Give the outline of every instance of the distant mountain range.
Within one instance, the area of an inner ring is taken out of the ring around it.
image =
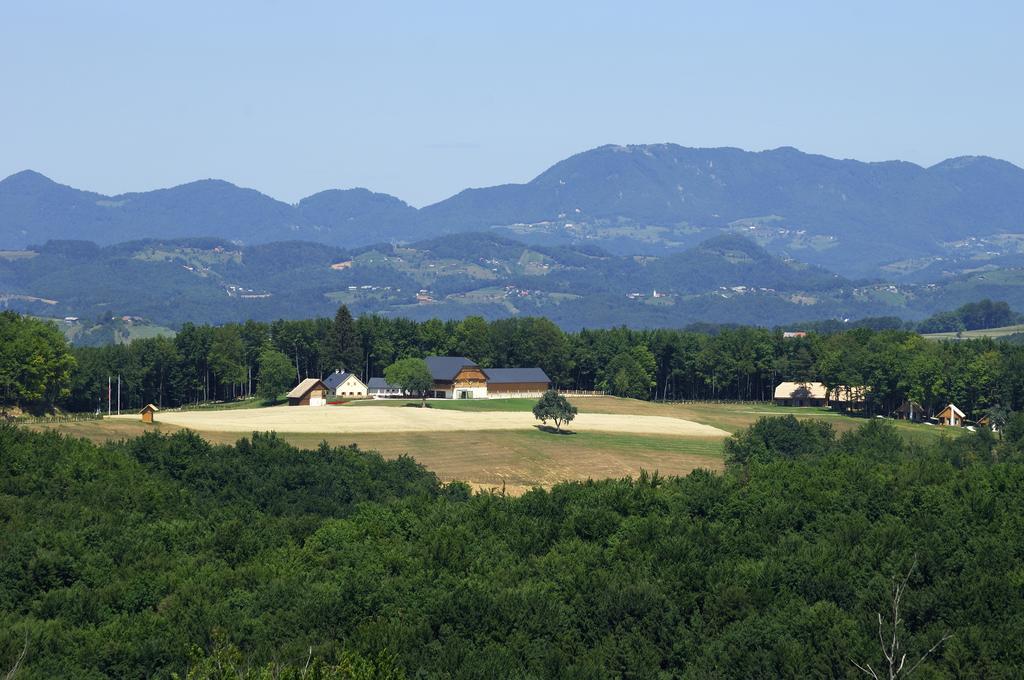
[[[770,327],[812,320],[891,316],[914,320],[984,298],[1007,301],[1013,308],[1024,309],[1024,268],[984,269],[947,278],[939,283],[892,283],[849,279],[817,266],[779,258],[744,236],[719,235],[684,250],[660,256],[615,255],[592,245],[531,246],[486,230],[398,245],[387,243],[348,249],[301,241],[242,246],[216,238],[150,239],[105,246],[83,241],[51,241],[33,250],[0,252],[0,305],[47,318],[77,317],[68,323],[83,337],[109,338],[111,319],[125,326],[117,332],[143,333],[148,324],[177,327],[186,321],[217,322],[329,316],[343,302],[356,313],[378,313],[416,319],[544,315],[568,329],[625,325],[636,327],[682,327],[695,322],[756,324]]]
[[[927,168],[900,161],[871,163],[807,154],[788,147],[756,153],[731,148],[699,149],[665,145],[602,146],[561,161],[528,183],[467,190],[419,210],[392,196],[358,189],[324,191],[291,205],[223,181],[205,180],[157,191],[106,196],[61,185],[29,170],[0,180],[0,247],[15,249],[53,239],[82,239],[106,245],[135,239],[209,236],[247,245],[297,239],[352,249],[378,242],[411,242],[454,233],[489,230],[532,244],[594,244],[620,255],[658,255],[684,250],[715,235],[742,233],[773,253],[821,265],[849,276],[907,276],[926,268],[943,272],[946,262],[957,262],[954,273],[969,269],[991,258],[1012,258],[1024,254],[1024,169],[989,157],[960,157]]]

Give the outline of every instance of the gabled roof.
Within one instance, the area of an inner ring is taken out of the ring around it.
[[[961,418],[965,418],[965,413],[953,404],[951,403],[941,410],[938,415],[940,418],[945,412],[950,411],[955,414]]]
[[[827,399],[827,390],[824,384],[819,382],[782,382],[775,388],[774,395],[774,399],[789,399],[793,398],[802,399]]]
[[[425,361],[432,376],[435,381],[452,381],[461,369],[465,367],[477,367],[476,363],[466,357],[428,356]]]
[[[543,383],[550,384],[550,379],[541,368],[537,367],[531,368],[495,368],[483,369],[488,379],[488,383],[502,384],[503,383]]]
[[[147,411],[158,412],[159,408],[151,403],[149,403],[141,409],[139,413],[143,413]]]
[[[300,398],[318,385],[326,387],[321,379],[315,378],[307,378],[302,381],[288,393],[287,398]]]
[[[353,373],[346,371],[336,371],[323,379],[323,381],[329,390],[333,391],[350,377],[354,377]]]
[[[391,390],[400,389],[399,387],[388,383],[384,377],[371,377],[368,383],[368,389],[372,390],[379,389],[387,389]]]

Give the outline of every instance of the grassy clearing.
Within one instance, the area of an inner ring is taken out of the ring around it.
[[[584,432],[560,435],[534,430],[491,430],[475,432],[345,433],[278,433],[282,438],[301,448],[316,448],[323,440],[335,446],[354,444],[365,450],[376,450],[388,458],[408,453],[445,481],[456,480],[466,481],[476,488],[504,488],[512,494],[537,486],[549,486],[559,481],[612,478],[638,475],[641,470],[656,471],[664,475],[684,475],[697,468],[722,470],[722,442],[720,438],[678,437],[597,432]],[[174,432],[182,428],[163,423],[147,425],[135,420],[94,420],[72,423],[30,425],[34,429],[50,429],[100,442],[135,437],[146,431]],[[202,436],[215,443],[233,443],[245,435],[229,432],[201,431]]]
[[[560,435],[534,430],[486,430],[476,431],[381,433],[280,433],[283,438],[301,448],[316,448],[323,440],[333,445],[357,444],[362,449],[375,450],[387,457],[410,454],[445,481],[463,480],[478,488],[503,488],[510,493],[518,493],[537,485],[548,486],[559,481],[634,476],[644,469],[666,475],[684,475],[697,468],[722,470],[722,439],[595,432]],[[762,416],[794,415],[801,419],[819,418],[829,421],[838,432],[850,431],[867,421],[823,409],[787,408],[766,404],[697,403],[663,404],[608,397],[594,397],[574,400],[581,412],[676,417],[712,425],[732,433],[746,427]],[[35,429],[52,429],[99,442],[134,437],[148,430],[172,432],[181,428],[162,422],[148,425],[136,420],[93,420],[63,423],[38,423],[26,426]],[[533,399],[434,401],[432,407],[455,410],[528,411],[534,403]],[[966,430],[935,427],[896,421],[894,425],[907,440],[930,444],[944,436],[966,436]],[[202,436],[215,443],[233,443],[245,435],[235,432],[201,431]],[[386,405],[400,408],[411,402],[375,400],[331,408],[357,408],[363,404]],[[252,408],[258,405],[257,399],[230,403],[230,408]]]
[[[254,397],[231,401],[193,404],[189,404],[173,409],[179,411],[206,411],[229,410],[250,409],[261,408],[275,405],[285,402],[286,398],[282,397],[273,402],[269,403],[259,398]]]
[[[934,340],[951,340],[974,339],[986,337],[995,338],[1003,337],[1024,332],[1024,324],[1019,324],[1003,327],[957,332],[951,332],[924,334],[922,337]]]

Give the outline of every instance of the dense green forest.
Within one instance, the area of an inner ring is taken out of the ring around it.
[[[18,678],[195,677],[382,677],[465,678],[536,677],[859,677],[854,663],[880,665],[877,613],[889,617],[893,580],[908,579],[897,636],[912,662],[947,635],[918,671],[920,677],[1015,677],[1024,663],[1024,417],[1017,415],[998,442],[985,432],[922,446],[905,443],[889,425],[876,420],[838,438],[826,423],[767,418],[728,441],[726,473],[563,484],[513,497],[489,493],[471,495],[462,484],[443,484],[407,457],[391,461],[349,447],[300,452],[272,435],[254,435],[233,446],[213,446],[192,434],[154,435],[104,445],[0,426],[0,673],[21,660]]]
[[[749,327],[715,327],[704,330],[634,330],[621,327],[565,333],[548,319],[528,317],[487,321],[480,317],[444,322],[436,319],[423,322],[367,315],[353,319],[343,307],[336,318],[204,326],[186,324],[175,338],[139,339],[127,345],[74,348],[77,367],[62,406],[75,412],[106,408],[107,376],[122,376],[123,407],[137,408],[150,401],[162,407],[212,399],[228,399],[258,391],[262,352],[269,347],[292,363],[294,378],[325,375],[342,366],[366,378],[383,375],[384,368],[398,359],[436,354],[466,356],[485,366],[541,366],[559,388],[607,391],[620,396],[673,400],[714,399],[766,400],[781,380],[819,380],[829,385],[867,385],[869,413],[887,415],[908,397],[934,411],[953,401],[975,419],[992,409],[1024,409],[1024,346],[985,339],[939,343],[899,328],[876,330],[866,327],[830,332],[810,332],[806,337],[786,338],[781,331]]]

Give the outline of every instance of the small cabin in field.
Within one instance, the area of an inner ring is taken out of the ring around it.
[[[775,388],[773,401],[776,405],[791,407],[823,407],[828,405],[828,392],[824,384],[819,382],[782,382]]]
[[[964,424],[965,414],[961,410],[951,403],[939,412],[936,416],[941,426],[962,427]]]
[[[367,385],[362,382],[355,374],[345,371],[337,370],[322,380],[332,396],[356,398],[366,398],[368,395]]]
[[[322,380],[315,378],[307,378],[301,382],[287,394],[289,406],[324,406],[327,402],[327,395],[329,391],[327,387]]]
[[[142,422],[147,423],[153,423],[155,414],[160,409],[151,403],[141,409],[140,414]]]
[[[915,422],[921,422],[924,418],[924,411],[920,404],[915,401],[910,400],[906,400],[893,412],[893,416],[897,419]]]

